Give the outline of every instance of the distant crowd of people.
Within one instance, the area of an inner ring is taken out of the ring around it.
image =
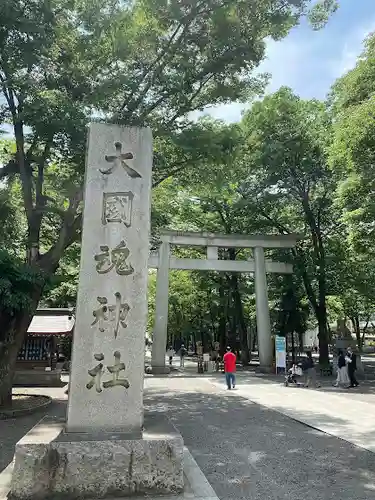
[[[225,353],[223,357],[223,362],[226,382],[228,390],[234,389],[236,384],[236,376],[235,378],[237,357],[230,347],[228,346]],[[177,353],[171,345],[170,345],[167,350],[166,354],[169,360],[170,368],[173,364],[173,359],[175,355],[179,354],[180,362],[180,368],[184,368],[185,362],[185,358],[188,352],[183,343]],[[218,355],[216,358],[216,362],[219,363],[220,358]]]
[[[334,386],[348,388],[356,387],[359,385],[355,375],[357,368],[357,356],[349,346],[345,351],[339,349],[337,361],[337,377]],[[236,355],[228,345],[222,359],[226,382],[228,390],[234,389],[236,385],[236,364],[237,360]],[[311,384],[316,387],[320,387],[316,372],[314,360],[310,350],[299,365],[304,377],[304,386],[308,388]],[[178,352],[180,360],[180,368],[184,368],[185,362],[185,358],[188,352],[183,343]],[[173,357],[177,354],[171,345],[166,352],[169,359],[169,365],[172,366],[173,362]],[[288,375],[295,384],[295,372]],[[220,356],[217,356],[215,360],[218,365],[221,361]]]

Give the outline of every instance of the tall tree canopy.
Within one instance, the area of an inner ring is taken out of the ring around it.
[[[342,177],[339,192],[339,201],[344,210],[344,216],[350,227],[352,242],[359,252],[373,252],[373,245],[375,234],[375,201],[373,196],[375,184],[375,102],[373,97],[375,89],[375,34],[366,39],[365,49],[354,68],[336,82],[333,87],[330,99],[331,108],[334,118],[334,138],[330,153],[330,161],[332,168]]]
[[[330,142],[330,120],[324,104],[317,101],[304,101],[293,94],[290,89],[284,88],[255,105],[244,117],[243,124],[246,141],[244,160],[250,167],[248,177],[241,187],[244,200],[251,212],[268,224],[269,229],[283,233],[299,233],[301,238],[294,256],[300,276],[319,325],[320,354],[322,363],[328,363],[327,305],[326,300],[329,285],[327,263],[330,239],[336,229],[337,217],[332,200],[332,194],[336,186],[334,176],[329,168],[325,151]]]
[[[39,300],[48,276],[56,272],[64,251],[80,237],[85,128],[90,119],[113,121],[127,125],[151,125],[156,136],[155,177],[157,183],[189,163],[203,161],[212,154],[201,141],[192,147],[191,140],[198,135],[188,121],[189,112],[202,109],[206,106],[239,100],[246,101],[263,90],[264,76],[254,76],[253,71],[264,57],[266,37],[281,39],[307,13],[314,2],[307,0],[171,0],[125,0],[3,0],[0,7],[0,89],[2,95],[0,115],[2,121],[11,125],[15,139],[15,151],[9,150],[0,177],[8,182],[8,188],[14,181],[19,187],[24,213],[22,224],[25,229],[22,252],[27,265],[39,273],[31,294],[31,306],[24,310],[11,310],[2,326],[3,349],[0,364],[0,405],[10,401],[11,373],[34,308]],[[335,1],[323,0],[310,11],[311,22],[318,28],[335,7]]]

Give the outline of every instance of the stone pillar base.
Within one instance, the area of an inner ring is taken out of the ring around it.
[[[184,486],[183,469],[183,458],[184,450],[182,437],[163,414],[151,413],[145,417],[144,431],[136,435],[100,432],[94,433],[68,433],[64,431],[65,423],[60,420],[47,417],[43,419],[16,444],[15,461],[11,484],[10,497],[16,500],[42,500],[56,496],[60,499],[102,498],[140,494],[152,495],[164,495],[181,492]]]

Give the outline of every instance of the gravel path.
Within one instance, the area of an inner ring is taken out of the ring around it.
[[[375,499],[375,454],[355,447],[344,441],[324,434],[238,396],[234,397],[213,386],[203,379],[170,379],[166,381],[154,379],[147,381],[146,400],[148,408],[167,412],[184,437],[185,443],[221,500],[267,500],[271,499],[306,500],[364,500]]]

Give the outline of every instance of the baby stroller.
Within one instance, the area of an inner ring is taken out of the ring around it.
[[[292,366],[287,372],[285,376],[285,381],[284,383],[286,387],[290,385],[292,385],[299,386],[303,384],[299,380],[299,378],[302,377],[303,372],[302,371],[302,367],[300,363],[298,364],[293,364]]]

